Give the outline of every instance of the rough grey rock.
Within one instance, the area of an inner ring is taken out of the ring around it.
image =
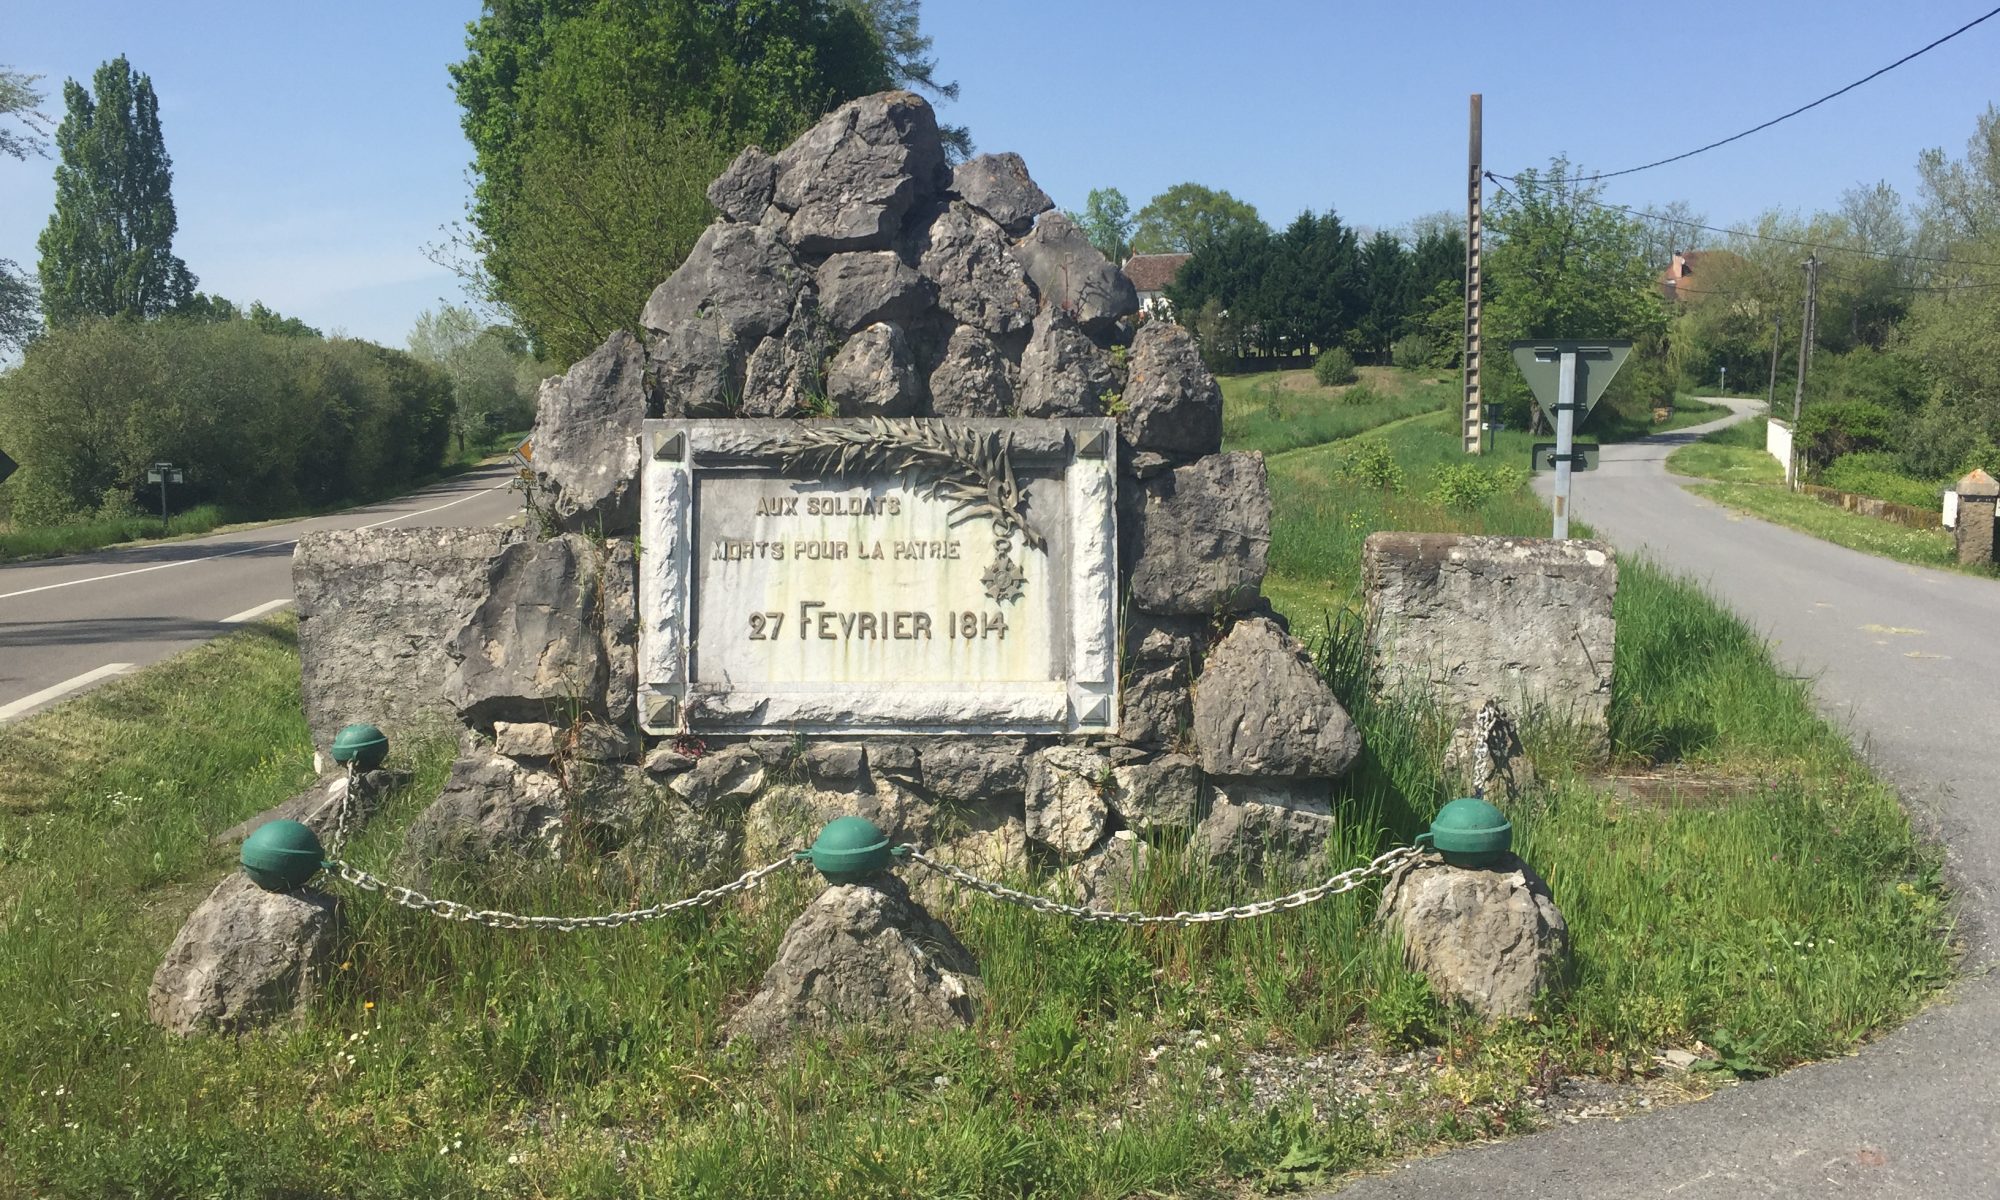
[[[950,929],[930,914],[894,875],[881,875],[866,883],[830,886],[815,899],[785,933],[758,993],[727,1022],[729,1036],[770,1043],[800,1029],[827,1032],[858,1027],[883,1037],[919,1030],[969,1027],[975,1017],[981,989],[974,960]]]
[[[346,833],[351,836],[367,825],[389,791],[407,784],[410,776],[404,771],[377,770],[359,773],[350,782],[345,768],[325,774],[300,793],[210,837],[211,845],[233,846],[273,820],[294,820],[306,825],[329,846],[340,823],[343,800],[346,807]]]
[[[1197,823],[1202,794],[1203,778],[1199,765],[1192,758],[1170,753],[1159,758],[1114,766],[1108,800],[1111,809],[1128,828],[1142,833],[1165,829],[1192,829]]]
[[[1129,610],[1124,615],[1124,654],[1130,661],[1150,664],[1184,662],[1198,671],[1210,632],[1209,621],[1200,617],[1174,617]]]
[[[342,726],[359,720],[374,723],[398,740],[451,718],[452,708],[439,685],[453,665],[447,654],[450,638],[486,595],[492,565],[502,551],[527,537],[519,530],[434,528],[416,529],[383,528],[305,533],[293,554],[292,579],[298,606],[302,693],[307,722],[315,745],[326,749]]]
[[[1077,885],[1084,904],[1099,907],[1124,907],[1128,905],[1147,866],[1151,852],[1150,846],[1129,830],[1117,830],[1099,848],[1072,866],[1070,875]]]
[[[1107,394],[1117,390],[1118,379],[1109,357],[1061,310],[1047,309],[1036,319],[1031,337],[1021,357],[1022,383],[1018,393],[1019,410],[1022,416],[1046,418],[1102,415]]]
[[[1030,177],[1024,162],[1017,153],[980,154],[960,164],[953,173],[951,188],[953,192],[1000,225],[1011,236],[1018,237],[1030,231],[1037,216],[1053,208],[1053,202]]]
[[[670,789],[697,811],[726,800],[747,800],[757,795],[765,782],[765,763],[752,747],[738,745],[727,747],[701,756],[691,769],[673,779]]]
[[[481,728],[495,721],[538,721],[576,705],[585,711],[621,721],[626,714],[608,711],[605,698],[609,673],[598,624],[601,618],[598,563],[591,543],[575,534],[544,542],[510,544],[492,563],[486,597],[450,641],[450,655],[456,664],[446,675],[445,694],[468,723]]]
[[[191,914],[175,938],[153,978],[148,993],[148,1015],[155,1025],[182,1036],[207,1031],[242,1032],[278,1021],[301,1017],[320,989],[338,944],[339,910],[335,898],[308,889],[285,894],[263,891],[239,870],[226,877]]]
[[[1265,573],[1270,533],[1270,499],[1262,454],[1240,452],[1211,456],[1145,481],[1140,487],[1121,489],[1121,522],[1131,601],[1144,612],[1161,615],[1206,616],[1253,607]]]
[[[931,107],[912,92],[892,91],[862,97],[839,107],[777,155],[773,201],[791,215],[787,238],[805,255],[888,247],[904,217],[917,202],[938,194],[948,181],[942,146]]]
[[[638,677],[638,570],[636,546],[630,539],[608,539],[594,554],[599,574],[597,624],[605,665],[605,683],[594,707],[586,704],[585,715],[594,715],[619,730],[630,730],[637,699]]]
[[[752,224],[760,223],[772,198],[776,176],[776,161],[758,146],[752,146],[744,149],[723,173],[710,184],[706,193],[708,199],[728,220]]]
[[[644,758],[643,769],[649,774],[661,777],[674,776],[692,769],[700,760],[695,756],[671,744],[665,744],[652,749]]]
[[[1615,632],[1616,558],[1606,542],[1378,532],[1364,541],[1363,570],[1367,620],[1377,688],[1389,695],[1419,693],[1434,699],[1454,726],[1470,719],[1490,699],[1525,719],[1544,719],[1575,726],[1607,753]]]
[[[918,385],[909,345],[900,327],[880,322],[862,330],[847,341],[827,367],[827,394],[841,416],[904,416],[915,412],[919,402]]]
[[[548,495],[547,507],[562,530],[626,535],[636,530],[638,515],[639,433],[648,408],[645,350],[637,340],[621,329],[540,392],[533,434],[535,483]]]
[[[1337,778],[1348,770],[1362,747],[1359,731],[1310,661],[1304,646],[1259,616],[1239,620],[1224,639],[1210,650],[1194,690],[1192,731],[1203,769],[1211,774]]]
[[[825,392],[826,363],[840,339],[825,323],[812,290],[802,290],[790,321],[781,333],[758,343],[745,364],[739,411],[743,417],[791,417],[809,409]]]
[[[743,351],[733,340],[722,337],[712,329],[692,324],[678,324],[652,338],[650,352],[661,405],[659,414],[668,418],[729,416],[739,408],[745,384],[746,365]]]
[[[1487,868],[1456,867],[1434,856],[1400,868],[1386,883],[1378,918],[1385,930],[1400,936],[1409,966],[1425,974],[1440,995],[1460,999],[1490,1018],[1530,1016],[1538,993],[1559,981],[1570,946],[1566,924],[1544,881],[1519,858],[1509,853]]]
[[[683,326],[694,326],[746,353],[759,340],[783,330],[811,276],[782,241],[760,226],[716,222],[704,231],[681,266],[653,291],[642,313],[642,325],[653,333],[667,333]]]
[[[1057,310],[1069,314],[1082,329],[1098,337],[1110,334],[1120,320],[1139,311],[1138,296],[1130,280],[1091,243],[1084,231],[1058,211],[1043,215],[1032,231],[1018,242],[1014,249],[1038,295],[1043,311]]]
[[[970,326],[957,326],[951,334],[941,360],[929,377],[932,413],[942,417],[993,417],[1009,415],[1017,401],[1009,363],[986,334]]]
[[[876,739],[869,742],[867,753],[869,767],[873,773],[905,783],[920,784],[922,777],[921,759],[917,744],[906,741]]]
[[[1164,321],[1152,321],[1139,328],[1131,347],[1126,384],[1122,394],[1125,409],[1117,416],[1121,437],[1134,455],[1149,452],[1181,460],[1219,452],[1222,435],[1222,400],[1219,386],[1202,360],[1192,337],[1180,326]]]
[[[544,722],[515,722],[497,721],[494,725],[494,749],[497,754],[516,760],[546,760],[554,757],[558,746],[558,731],[554,725]]]
[[[1323,781],[1215,779],[1212,808],[1194,833],[1193,845],[1219,868],[1255,881],[1269,874],[1296,876],[1316,871],[1333,824],[1329,784]]]
[[[1103,754],[1081,746],[1051,746],[1035,753],[1029,767],[1024,802],[1027,838],[1070,860],[1089,852],[1105,834],[1109,813],[1104,794],[1111,776],[1111,763]]]
[[[934,799],[966,805],[989,803],[1019,803],[1027,785],[1029,755],[1023,738],[981,738],[975,739],[939,738],[920,743],[919,786]]]
[[[745,852],[750,865],[761,865],[779,854],[794,852],[809,845],[829,821],[847,815],[860,816],[872,822],[895,844],[907,841],[925,845],[935,844],[932,828],[937,809],[912,790],[892,781],[877,779],[868,786],[821,787],[809,782],[764,782],[743,814]]]
[[[426,878],[433,867],[446,862],[481,863],[508,857],[534,858],[554,849],[565,808],[560,779],[547,770],[525,766],[493,753],[475,752],[458,757],[439,796],[412,824],[404,838],[404,858]]]
[[[816,786],[859,784],[866,780],[866,754],[863,746],[856,743],[820,743],[810,745],[806,754],[809,777]]]
[[[837,254],[826,260],[816,272],[820,312],[834,332],[844,337],[877,322],[906,323],[931,305],[935,287],[893,252],[886,250]]]
[[[938,304],[959,322],[1001,337],[1030,329],[1037,311],[1034,294],[1021,263],[1013,255],[1005,233],[996,222],[959,201],[941,209],[916,238],[911,250],[917,258],[919,272],[937,286]]]
[[[1121,688],[1121,717],[1117,733],[1122,741],[1141,746],[1177,746],[1188,736],[1193,721],[1189,666],[1184,661],[1134,665],[1127,669]]]

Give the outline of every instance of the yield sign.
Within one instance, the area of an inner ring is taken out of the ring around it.
[[[1561,361],[1566,352],[1575,355],[1577,379],[1574,392],[1582,414],[1589,413],[1629,356],[1632,346],[1631,340],[1530,340],[1509,342],[1515,362],[1544,410],[1552,411],[1559,402]]]
[[[0,482],[3,482],[17,470],[18,464],[7,455],[4,451],[0,451]]]

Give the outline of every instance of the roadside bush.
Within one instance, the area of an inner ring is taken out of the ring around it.
[[[20,365],[0,378],[0,440],[24,466],[13,481],[12,517],[18,525],[44,526],[136,509],[153,512],[158,493],[144,481],[148,463],[165,460],[186,470],[186,482],[169,495],[176,510],[209,501],[248,514],[274,513],[378,495],[439,469],[446,448],[453,405],[448,377],[407,354],[362,341],[282,336],[242,319],[214,322],[102,320],[84,322],[49,333],[29,347]]]
[[[1355,406],[1374,405],[1384,403],[1389,399],[1378,392],[1368,383],[1364,381],[1350,387],[1339,394],[1338,401],[1345,406]]]
[[[1313,371],[1316,380],[1321,386],[1330,387],[1353,383],[1359,377],[1353,356],[1346,348],[1334,347],[1321,353],[1314,363]]]
[[[1434,360],[1437,355],[1437,347],[1433,340],[1424,334],[1410,334],[1393,341],[1391,348],[1391,359],[1394,366],[1405,370],[1418,371],[1439,365]]]
[[[1800,448],[1809,462],[1820,466],[1829,465],[1844,455],[1891,448],[1896,442],[1902,417],[1884,406],[1866,401],[1820,403],[1807,407],[1802,414],[1795,432],[1802,444]]]
[[[1525,472],[1509,467],[1487,469],[1471,463],[1446,463],[1434,471],[1431,500],[1440,506],[1462,510],[1476,508],[1494,496],[1514,492],[1525,482]]]
[[[1909,420],[1904,432],[1898,463],[1901,474],[1920,479],[1955,480],[1976,467],[1993,471],[2000,468],[2000,453],[1976,423],[1967,420],[1964,413],[1933,399]]]
[[[1940,502],[1941,485],[1913,478],[1901,471],[1901,457],[1886,452],[1866,451],[1843,456],[1820,472],[1818,482],[1823,486],[1922,508],[1936,508]]]

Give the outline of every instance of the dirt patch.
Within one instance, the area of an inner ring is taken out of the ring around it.
[[[1590,786],[1611,793],[1622,806],[1634,809],[1653,810],[1720,809],[1741,800],[1752,798],[1764,790],[1764,782],[1755,779],[1709,774],[1688,770],[1666,770],[1657,772],[1596,776],[1585,780]]]

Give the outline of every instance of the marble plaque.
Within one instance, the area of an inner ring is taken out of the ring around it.
[[[1112,732],[1118,713],[1116,655],[1115,423],[1109,420],[652,420],[645,424],[640,566],[641,684],[646,727],[652,732],[951,733]]]

